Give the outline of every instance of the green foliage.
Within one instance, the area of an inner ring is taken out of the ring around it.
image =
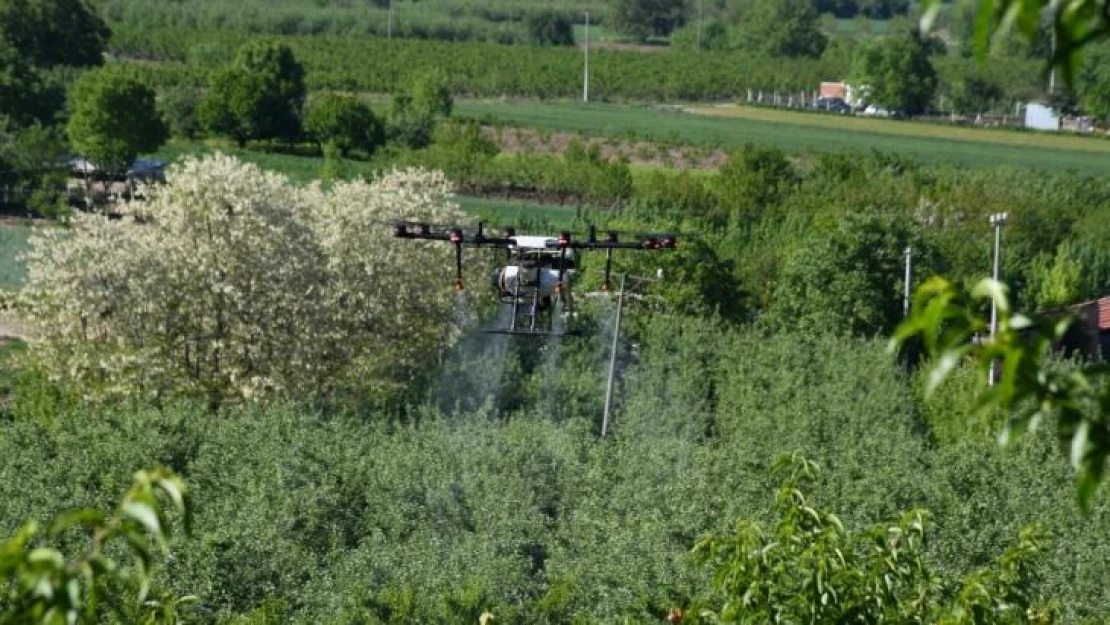
[[[545,11],[528,15],[525,21],[525,25],[531,42],[538,45],[551,45],[562,46],[574,44],[573,26],[570,19],[566,15],[553,11]]]
[[[358,149],[370,156],[384,141],[384,128],[379,119],[374,115],[369,106],[353,97],[334,94],[324,94],[309,101],[304,125],[307,132],[321,145],[330,144],[336,148],[341,156],[345,156],[353,149]]]
[[[39,73],[26,60],[18,50],[0,39],[0,124],[7,120],[18,128],[35,122],[52,123],[56,115],[62,108],[64,97],[60,90],[43,80]]]
[[[163,120],[172,136],[190,139],[196,138],[202,131],[201,123],[198,117],[198,110],[201,100],[201,95],[198,90],[188,85],[181,84],[170,88],[160,94],[159,107]]]
[[[776,521],[770,529],[753,520],[741,520],[729,535],[703,537],[694,548],[695,557],[713,570],[713,584],[724,604],[718,611],[704,610],[697,616],[711,623],[822,622],[882,622],[1005,623],[1052,623],[1051,609],[1040,605],[1030,588],[1036,559],[1042,556],[1044,539],[1037,528],[1023,528],[1019,544],[1000,556],[997,567],[972,573],[962,582],[941,578],[926,561],[926,512],[914,509],[902,515],[898,522],[878,525],[853,534],[835,514],[811,506],[804,489],[816,480],[817,465],[796,454],[779,458],[773,470],[784,476],[775,498]],[[955,587],[955,601],[944,600],[951,587]]]
[[[1091,45],[1084,55],[1084,60],[1076,80],[1077,90],[1083,110],[1104,123],[1110,122],[1110,43],[1105,43],[1096,46]]]
[[[1015,31],[1028,40],[1035,40],[1039,35],[1043,16],[1047,13],[1051,22],[1053,49],[1045,65],[1045,75],[1053,68],[1062,69],[1066,82],[1072,83],[1084,48],[1110,34],[1110,17],[1102,0],[1079,0],[1069,3],[1055,3],[1050,0],[976,0],[970,3],[974,8],[974,47],[976,55],[981,59],[986,57],[993,37]],[[942,7],[940,0],[929,0],[921,19],[921,29],[928,32]]]
[[[117,175],[126,171],[138,155],[156,150],[167,139],[167,130],[156,110],[154,91],[131,78],[106,70],[85,72],[74,86],[71,94],[72,112],[66,128],[72,147],[109,174]]]
[[[973,74],[968,76],[962,81],[951,84],[950,89],[951,107],[953,111],[961,114],[970,115],[987,112],[995,109],[1004,96],[1003,91],[1001,87],[990,79],[980,75]]]
[[[642,41],[654,36],[665,36],[686,22],[686,6],[684,0],[612,0],[607,24],[617,31]]]
[[[868,100],[892,111],[912,115],[924,112],[931,104],[937,88],[937,75],[930,58],[932,44],[914,30],[900,35],[881,38],[863,46],[857,54],[853,71],[857,83],[868,87]]]
[[[717,177],[713,181],[713,189],[717,197],[717,205],[723,213],[714,216],[719,223],[728,218],[737,224],[751,220],[769,216],[769,209],[792,192],[800,180],[790,161],[781,150],[771,147],[759,147],[748,144],[742,149],[731,153],[727,162],[720,167]]]
[[[755,2],[750,15],[741,26],[738,34],[742,49],[772,57],[820,57],[828,41],[819,28],[818,14],[810,0],[760,0]]]
[[[933,278],[916,291],[912,316],[900,326],[892,342],[892,347],[920,335],[930,357],[927,392],[933,392],[962,361],[969,360],[984,372],[996,366],[997,382],[979,395],[975,412],[1002,411],[1007,417],[999,439],[1004,444],[1049,420],[1056,420],[1056,437],[1067,451],[1075,474],[1079,502],[1085,508],[1089,508],[1102,477],[1110,450],[1110,387],[1102,378],[1109,372],[1103,364],[1088,364],[1071,367],[1053,367],[1049,360],[1052,346],[1065,336],[1072,319],[1022,315],[1012,312],[1003,286],[991,280],[983,280],[970,293],[940,278]],[[982,310],[984,302],[991,302],[998,312],[998,334],[989,339],[973,341],[972,336],[985,334],[990,328]]]
[[[402,146],[418,149],[430,145],[435,126],[435,118],[433,112],[417,107],[414,103],[412,97],[406,94],[395,94],[390,101],[390,108],[385,131],[387,139],[391,142]]]
[[[905,248],[914,247],[918,275],[929,275],[929,255],[909,224],[902,220],[862,212],[845,216],[832,231],[814,233],[784,265],[776,283],[774,303],[770,311],[772,325],[778,328],[798,328],[808,334],[826,331],[871,336],[892,331],[901,318]]]
[[[416,79],[411,90],[411,103],[417,110],[435,117],[449,118],[451,114],[454,104],[452,95],[445,75],[439,72],[431,72]]]
[[[93,623],[112,613],[125,622],[174,623],[169,603],[175,607],[193,598],[185,598],[147,602],[156,554],[166,554],[173,530],[167,511],[184,512],[185,529],[189,532],[191,507],[184,482],[171,471],[157,469],[135,473],[133,485],[123,496],[116,510],[109,515],[94,509],[68,511],[57,515],[44,533],[35,521],[27,521],[13,536],[0,544],[0,581],[3,585],[0,621],[7,623]],[[41,539],[55,540],[78,529],[91,535],[85,547],[68,557],[62,549],[42,545]],[[130,567],[121,566],[116,544],[125,545],[124,552],[133,562]]]
[[[6,41],[16,48],[22,57],[31,64],[44,67],[65,66],[96,66],[103,62],[103,53],[110,35],[110,31],[97,12],[97,7],[86,0],[3,0],[0,4],[0,41]]]
[[[1082,264],[1073,245],[1066,241],[1057,248],[1056,254],[1042,254],[1034,259],[1030,288],[1033,294],[1031,299],[1039,310],[1062,307],[1079,301],[1080,291],[1080,274],[1082,270]]]
[[[671,36],[671,48],[686,51],[711,50],[724,50],[734,48],[733,43],[729,37],[729,29],[724,22],[717,20],[708,20],[701,24],[695,22],[689,23],[673,32]]]
[[[67,174],[63,164],[70,151],[61,137],[61,130],[56,127],[46,127],[35,124],[13,131],[6,129],[0,119],[0,185],[10,190],[15,190],[8,199],[11,208],[21,208],[33,215],[45,217],[60,217],[68,211],[65,189]]]
[[[289,47],[283,44],[256,41],[242,46],[236,54],[235,60],[213,77],[207,94],[200,106],[199,117],[209,131],[234,138],[242,148],[248,140],[267,139],[296,140],[300,134],[300,118],[306,95],[304,70]]]

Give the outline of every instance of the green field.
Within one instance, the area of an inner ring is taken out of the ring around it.
[[[774,145],[790,152],[864,152],[872,150],[906,154],[928,163],[948,163],[979,167],[1005,166],[1101,173],[1110,173],[1110,141],[1087,137],[1047,136],[1040,133],[998,130],[960,129],[948,126],[891,120],[863,119],[739,107],[726,110],[734,115],[704,115],[632,105],[502,101],[462,101],[457,104],[459,114],[507,124],[601,136],[634,137],[659,141],[730,148],[748,143]]]
[[[28,249],[28,239],[30,232],[30,225],[0,223],[0,289],[11,289],[18,288],[24,281],[27,272],[24,265],[17,257]]]
[[[249,150],[241,150],[232,146],[175,140],[164,146],[154,156],[163,160],[175,161],[188,156],[197,156],[219,150],[265,169],[284,175],[297,184],[305,184],[318,179],[325,166],[324,159],[316,156],[264,152]],[[580,207],[572,206],[547,205],[531,202],[458,196],[458,201],[465,211],[492,224],[518,224],[557,228],[572,226],[576,218],[587,218]],[[383,165],[379,163],[344,160],[341,165],[346,175],[354,177],[371,175]],[[4,283],[0,272],[0,286]]]

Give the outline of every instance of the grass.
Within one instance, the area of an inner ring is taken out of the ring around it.
[[[24,282],[26,275],[26,268],[23,262],[18,259],[19,255],[29,249],[28,240],[31,230],[30,225],[0,223],[0,290],[11,290],[18,289]]]
[[[552,229],[573,228],[580,220],[590,221],[594,216],[591,212],[576,206],[560,206],[517,201],[467,197],[463,196],[457,198],[463,210],[492,226],[513,225],[519,228],[543,228]]]
[[[926,163],[947,163],[976,167],[1008,166],[1033,169],[1074,170],[1090,173],[1110,174],[1110,141],[1094,138],[1019,131],[975,129],[905,121],[855,118],[746,107],[690,107],[703,115],[639,106],[598,103],[470,100],[456,103],[456,109],[463,115],[548,130],[645,139],[656,141],[729,148],[751,143],[777,146],[789,152],[865,152],[873,150],[910,155]]]
[[[295,184],[306,184],[319,178],[325,161],[319,156],[261,152],[241,149],[216,142],[207,143],[174,140],[155,153],[155,157],[172,161],[188,156],[198,156],[219,150],[265,169],[285,175]],[[536,227],[571,227],[576,218],[582,215],[582,209],[574,206],[559,206],[528,202],[457,196],[458,201],[463,210],[493,225],[521,224]],[[381,163],[344,160],[342,166],[349,175],[369,175],[380,167]]]

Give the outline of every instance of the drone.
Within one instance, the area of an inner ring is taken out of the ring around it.
[[[577,269],[576,253],[605,250],[606,258],[602,291],[609,291],[613,254],[615,250],[645,251],[672,250],[679,245],[675,234],[646,234],[628,235],[609,229],[600,239],[596,228],[591,225],[582,240],[567,230],[554,236],[518,235],[513,227],[506,227],[499,233],[487,233],[482,222],[474,231],[455,226],[441,226],[398,219],[393,225],[393,236],[403,239],[444,241],[454,245],[456,277],[454,284],[456,291],[463,291],[462,258],[464,248],[504,248],[507,256],[493,268],[490,281],[501,305],[511,308],[507,327],[484,329],[489,333],[523,336],[559,336],[573,332],[555,331],[556,307],[563,318],[574,315],[574,301],[570,286]]]

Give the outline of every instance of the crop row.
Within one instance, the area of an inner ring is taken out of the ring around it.
[[[456,95],[495,96],[508,95],[545,98],[576,97],[582,93],[583,53],[578,49],[464,42],[449,42],[330,36],[275,36],[289,45],[305,67],[310,88],[378,92],[390,92],[405,86],[415,75],[435,71],[446,75]],[[728,100],[746,93],[747,89],[811,90],[822,80],[847,74],[848,67],[836,60],[773,60],[735,52],[642,52],[604,49],[590,52],[591,95],[596,99]],[[203,83],[205,74],[225,60],[245,41],[241,35],[225,32],[204,32],[181,29],[142,29],[116,27],[111,47],[116,56],[184,63],[196,83]],[[163,67],[149,63],[142,69],[154,83],[167,84],[183,79],[179,69],[171,69],[169,76],[162,75]]]

